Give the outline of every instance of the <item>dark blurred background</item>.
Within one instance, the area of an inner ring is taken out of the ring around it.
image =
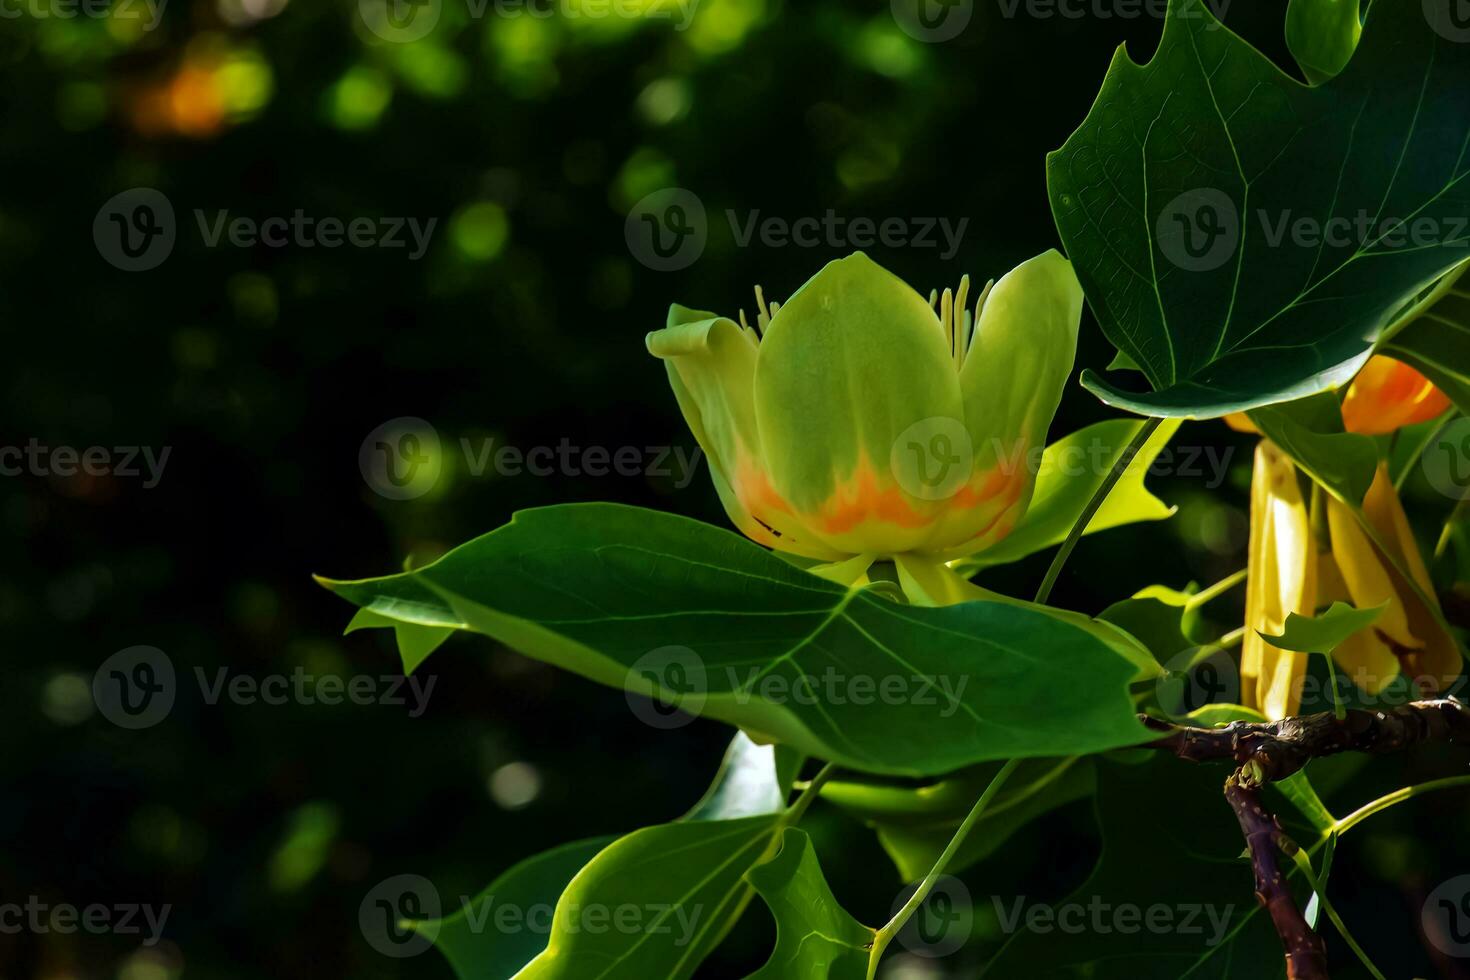
[[[505,4],[428,0],[428,8],[298,0],[169,0],[159,15],[139,1],[87,8],[61,0],[0,0],[1,319],[5,341],[0,447],[36,447],[38,462],[0,480],[0,619],[6,655],[0,702],[0,901],[170,905],[163,943],[143,948],[137,935],[0,933],[0,978],[167,980],[177,977],[450,977],[437,953],[398,961],[377,954],[358,931],[358,903],[375,882],[399,873],[425,874],[446,894],[472,893],[519,859],[565,841],[667,821],[691,805],[713,773],[730,731],[710,721],[663,733],[638,721],[622,696],[470,636],[452,638],[422,670],[436,681],[427,705],[208,702],[194,677],[364,676],[385,693],[399,661],[386,632],[341,633],[351,611],[310,579],[382,574],[503,524],[516,509],[564,501],[617,500],[725,523],[702,462],[692,482],[650,472],[654,447],[695,448],[658,364],[642,347],[671,301],[726,312],[752,307],[753,284],[779,300],[851,244],[741,244],[728,218],[861,218],[967,222],[958,245],[870,246],[869,253],[925,292],[970,274],[982,281],[1055,244],[1042,164],[1085,115],[1117,45],[1146,58],[1161,26],[1143,7],[978,0],[954,37],[927,36],[901,8],[864,0],[699,0],[692,10],[634,1],[611,13],[592,0]],[[1212,583],[1244,566],[1250,441],[1212,423],[1187,428],[1181,441],[1233,454],[1226,484],[1177,473],[1152,484],[1180,512],[1170,521],[1083,542],[1053,600],[1091,613],[1151,583]],[[1384,815],[1341,853],[1343,905],[1386,926],[1370,943],[1401,976],[1437,969],[1418,948],[1416,888],[1470,867],[1464,796],[1447,795]],[[1062,809],[985,866],[987,878],[1032,895],[1060,895],[1084,876],[1098,849],[1087,804]],[[165,652],[180,680],[169,716],[136,731],[112,723],[93,701],[93,673],[113,654],[143,644]],[[220,211],[257,222],[298,213],[316,220],[435,223],[421,256],[405,226],[399,247],[208,243]],[[835,890],[860,919],[879,921],[901,883],[866,831],[827,806],[812,813]],[[358,464],[370,432],[403,417],[424,420],[441,441],[440,476],[427,493],[402,500],[379,493]],[[637,448],[638,475],[474,473],[459,441],[477,446]],[[701,252],[666,264],[624,235],[640,200],[670,187],[691,191],[707,214]],[[1344,806],[1462,764],[1383,761],[1345,791]],[[763,961],[771,926],[757,912],[706,974],[733,977]],[[1229,24],[1280,59],[1281,2],[1228,9]],[[1058,436],[1109,414],[1074,385],[1052,430]],[[989,586],[1029,596],[1045,568],[1046,555],[987,577]],[[1113,353],[1088,315],[1078,364],[1102,368]],[[895,967],[893,976],[970,975],[960,961]],[[111,461],[68,477],[61,446]],[[1238,624],[1239,591],[1219,605],[1222,631]],[[396,31],[437,15],[415,41]],[[123,227],[143,254],[121,252]]]

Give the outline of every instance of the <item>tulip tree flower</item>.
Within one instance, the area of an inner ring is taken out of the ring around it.
[[[1332,552],[1324,558],[1322,573],[1323,602],[1343,599],[1362,609],[1386,603],[1376,623],[1352,636],[1333,653],[1336,662],[1360,688],[1374,695],[1399,674],[1409,677],[1421,695],[1430,695],[1448,686],[1461,671],[1462,661],[1456,641],[1443,625],[1432,583],[1386,465],[1381,463],[1363,503],[1363,512],[1374,534],[1371,540],[1352,511],[1331,497],[1326,504]]]
[[[1401,675],[1410,679],[1417,696],[1427,696],[1448,686],[1461,671],[1461,657],[1455,641],[1443,625],[1428,573],[1385,464],[1380,466],[1362,507],[1371,536],[1348,507],[1330,496],[1325,504],[1330,547],[1320,553],[1294,464],[1268,439],[1257,446],[1253,478],[1245,634],[1241,653],[1242,702],[1273,720],[1298,713],[1308,654],[1275,647],[1260,634],[1281,635],[1290,612],[1306,617],[1336,601],[1346,601],[1360,609],[1382,607],[1374,622],[1350,636],[1332,651],[1333,662],[1364,692],[1374,696]]]
[[[1450,407],[1450,399],[1412,366],[1382,355],[1374,355],[1363,367],[1348,388],[1341,408],[1346,431],[1368,435],[1386,434],[1402,427],[1430,420],[1440,415]]]
[[[848,583],[860,580],[872,561],[889,556],[929,567],[982,550],[1004,538],[1027,509],[1034,483],[1033,451],[1041,448],[1074,360],[1083,294],[1069,263],[1055,250],[1030,259],[981,292],[971,314],[968,281],[927,300],[861,252],[829,263],[782,304],[767,302],[758,288],[755,324],[673,305],[665,328],[647,335],[648,351],[664,361],[681,410],[707,457],[718,494],[732,522],[751,539],[776,549],[830,564],[818,571]]]

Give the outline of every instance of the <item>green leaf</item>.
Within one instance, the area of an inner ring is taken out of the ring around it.
[[[606,958],[616,966],[606,977],[665,976],[688,977],[740,915],[752,893],[741,877],[773,849],[780,830],[796,814],[785,806],[795,759],[775,747],[757,745],[741,732],[735,736],[707,793],[688,815],[675,822],[643,829],[622,838],[606,837],[566,845],[517,864],[452,916],[415,924],[440,948],[461,980],[507,980],[511,977],[582,977],[581,970]],[[683,848],[663,856],[663,848]]]
[[[1337,836],[1335,832],[1330,832],[1323,847],[1320,870],[1318,874],[1318,882],[1325,890],[1327,886],[1335,853]],[[1307,923],[1312,928],[1316,930],[1322,907],[1321,896],[1314,890],[1303,913]]]
[[[919,880],[934,866],[961,823],[1000,768],[996,764],[968,769],[950,778],[920,787],[883,785],[858,779],[834,780],[822,789],[823,798],[839,806],[874,829],[904,882]],[[1016,831],[1043,814],[1092,794],[1095,784],[1091,758],[1027,760],[1008,780],[1005,788],[986,809],[945,870],[953,875],[979,862],[1000,848]]]
[[[396,620],[364,608],[356,613],[343,633],[348,633],[367,628],[393,628],[405,675],[412,674],[421,663],[456,631],[451,627],[423,626],[414,623]]]
[[[771,909],[777,925],[777,940],[771,959],[748,980],[866,980],[869,952],[876,931],[859,923],[841,908],[827,883],[808,835],[799,829],[787,828],[781,838],[780,851],[771,859],[747,872],[746,878]]]
[[[1359,0],[1289,0],[1286,18],[1286,38],[1288,47],[1310,83],[1320,84],[1340,73],[1348,63],[1358,43],[1362,30]]]
[[[1287,778],[1270,783],[1269,787],[1286,798],[1304,819],[1308,825],[1320,835],[1326,833],[1336,825],[1336,819],[1327,808],[1309,780],[1305,771],[1298,771]]]
[[[456,549],[430,566],[381,579],[322,583],[361,608],[422,625],[474,629],[538,659],[634,694],[663,697],[688,711],[726,721],[807,754],[855,769],[901,775],[939,775],[974,763],[1006,758],[1081,754],[1145,741],[1149,733],[1136,721],[1126,687],[1139,669],[1087,630],[1019,604],[977,601],[939,608],[905,606],[811,576],[736,534],[672,515],[617,505],[590,503],[521,511],[509,525]]]
[[[1130,598],[1115,603],[1103,611],[1098,618],[1116,625],[1140,641],[1161,665],[1180,666],[1173,662],[1178,655],[1199,645],[1189,635],[1190,628],[1199,622],[1198,612],[1186,606],[1189,595],[1152,586]]]
[[[573,877],[616,837],[601,837],[567,844],[522,861],[494,880],[477,897],[444,919],[415,923],[414,927],[431,938],[461,980],[509,980],[546,948],[552,908]]]
[[[548,946],[517,975],[518,980],[582,979],[595,976],[610,980],[646,980],[650,977],[688,978],[739,917],[751,895],[743,876],[768,853],[782,824],[777,816],[767,815],[730,820],[677,822],[637,830],[606,847],[573,879],[557,904]],[[615,918],[620,912],[626,916],[621,926]]]
[[[1334,602],[1329,609],[1316,616],[1305,617],[1295,613],[1289,613],[1281,635],[1259,634],[1274,646],[1287,650],[1328,655],[1348,638],[1373,623],[1387,606],[1387,602],[1370,608],[1358,609],[1346,603]]]
[[[1451,42],[1432,27],[1420,4],[1373,3],[1357,52],[1340,75],[1317,87],[1302,86],[1218,22],[1202,0],[1172,0],[1157,54],[1143,67],[1118,52],[1087,120],[1047,162],[1053,215],[1089,300],[1108,339],[1141,367],[1153,392],[1126,392],[1088,370],[1081,381],[1106,403],[1149,416],[1213,417],[1310,395],[1346,383],[1367,358],[1372,344],[1418,294],[1466,256],[1463,216],[1470,211],[1466,118],[1460,94],[1470,87],[1470,45]]]
[[[982,568],[1014,562],[1061,543],[1142,423],[1120,418],[1088,426],[1048,446],[1043,453],[1031,504],[1015,529],[994,546],[953,564],[956,571],[967,577]],[[1160,426],[1142,448],[1084,531],[1089,534],[1137,522],[1160,520],[1173,515],[1175,508],[1165,505],[1146,488],[1143,480],[1179,427],[1177,422]]]
[[[1378,351],[1414,366],[1445,393],[1462,413],[1470,416],[1470,291],[1462,287],[1459,281],[1468,266],[1462,266],[1441,283],[1422,312],[1413,315],[1379,347]]]
[[[1371,437],[1344,432],[1340,403],[1333,393],[1325,392],[1307,398],[1252,411],[1249,416],[1263,434],[1277,444],[1298,466],[1337,498],[1352,507],[1360,507],[1375,475],[1379,457],[1377,445]]]

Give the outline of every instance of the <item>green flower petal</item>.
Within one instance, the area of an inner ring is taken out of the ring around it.
[[[813,542],[804,542],[797,523],[785,511],[784,503],[773,496],[762,462],[753,404],[753,387],[757,355],[756,343],[735,321],[676,305],[670,308],[667,327],[646,336],[649,352],[665,361],[671,385],[689,427],[707,456],[716,489],[730,519],[742,532],[757,542],[809,557],[829,560],[842,555]]]
[[[923,548],[928,543],[947,500],[942,487],[958,464],[968,470],[969,450],[964,434],[959,386],[948,345],[936,314],[916,292],[862,253],[829,263],[778,309],[761,344],[755,380],[755,409],[763,453],[775,491],[791,504],[807,529],[830,547],[850,553],[895,553]],[[925,469],[905,463],[910,445],[916,447],[914,459],[932,464]],[[921,459],[932,448],[943,451],[940,460]]]
[[[974,448],[975,479],[971,490],[978,500],[969,513],[956,512],[965,533],[954,527],[945,537],[964,542],[943,553],[947,559],[974,552],[1002,538],[1025,511],[1034,485],[1035,452],[1045,445],[1046,434],[1074,364],[1083,293],[1069,262],[1053,249],[1019,265],[993,286],[984,304],[959,375],[965,424]]]

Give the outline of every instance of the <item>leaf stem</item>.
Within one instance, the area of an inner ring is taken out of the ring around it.
[[[1013,758],[1003,766],[992,779],[970,812],[962,822],[934,865],[910,898],[888,923],[877,931],[871,948],[867,979],[873,980],[880,960],[887,946],[927,898],[947,866],[967,838],[989,803],[1021,761]]]
[[[1139,429],[1090,499],[1059,548],[1033,600],[1038,604],[1046,603],[1064,565],[1094,516],[1141,449],[1162,422],[1161,418],[1154,417],[1144,420]]]
[[[1470,507],[1470,496],[1459,501],[1445,522],[1435,548],[1434,559],[1438,560],[1443,556],[1453,536],[1455,525],[1465,517]]]
[[[1470,785],[1470,774],[1434,780],[1402,788],[1371,802],[1338,820],[1331,829],[1340,835],[1360,822],[1381,811],[1419,795],[1438,790]]]
[[[1328,899],[1324,887],[1312,870],[1310,860],[1305,852],[1298,849],[1289,852],[1299,870],[1307,880],[1324,910],[1339,934],[1348,945],[1375,980],[1387,980],[1382,972],[1378,970],[1371,960],[1349,932],[1334,907]]]
[[[804,785],[800,794],[790,806],[782,818],[783,825],[788,826],[793,825],[800,821],[806,810],[819,794],[822,787],[832,776],[836,770],[836,764],[829,762],[822,767],[811,780]]]
[[[1186,602],[1184,608],[1189,611],[1204,605],[1226,592],[1246,579],[1248,575],[1248,568],[1243,568],[1238,571],[1190,597]]]

